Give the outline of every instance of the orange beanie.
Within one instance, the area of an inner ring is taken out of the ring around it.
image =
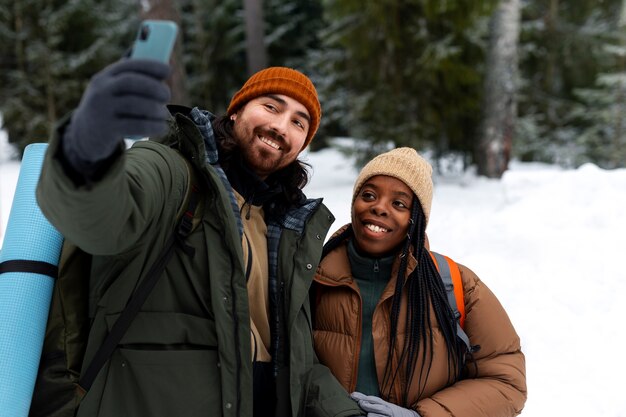
[[[242,87],[233,97],[226,112],[230,115],[236,112],[249,101],[258,97],[270,94],[282,94],[290,97],[296,100],[306,107],[311,118],[309,129],[305,142],[302,149],[304,149],[311,141],[319,126],[321,115],[321,108],[315,87],[309,78],[300,72],[290,68],[282,67],[271,67],[260,71],[250,77]]]

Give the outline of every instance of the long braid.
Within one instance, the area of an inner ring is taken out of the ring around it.
[[[402,289],[404,285],[404,277],[406,274],[408,259],[408,255],[411,245],[411,237],[414,233],[416,212],[415,203],[413,206],[407,237],[400,253],[400,264],[393,296],[390,317],[390,334],[389,347],[383,380],[382,387],[387,388],[386,396],[389,397],[393,386],[400,371],[399,365],[393,370],[393,358],[396,351],[397,345],[396,341],[397,337],[398,318],[400,313]],[[398,361],[399,364],[403,362],[405,350],[403,350]]]
[[[464,352],[456,336],[456,320],[448,303],[446,291],[440,276],[425,246],[425,231],[426,225],[425,216],[418,200],[414,197],[408,236],[400,254],[401,262],[397,278],[390,316],[390,346],[382,385],[385,389],[383,396],[389,399],[398,375],[402,375],[401,379],[402,395],[398,400],[402,406],[409,407],[409,392],[417,367],[418,358],[421,359],[418,382],[418,398],[423,394],[432,366],[432,360],[434,351],[433,332],[431,321],[431,306],[446,345],[448,354],[448,382],[453,383],[459,376],[459,369]],[[407,264],[407,255],[412,248],[418,267],[409,275],[406,285],[407,303],[406,336],[402,347],[397,346],[397,324],[400,311],[400,304]],[[393,361],[394,353],[400,349],[398,362],[394,369]]]
[[[433,355],[432,330],[429,325],[431,321],[429,305],[431,301],[429,299],[431,280],[417,278],[425,275],[419,272],[424,266],[422,255],[427,252],[424,247],[425,243],[425,218],[421,211],[421,205],[418,200],[414,198],[411,218],[416,225],[409,237],[413,246],[413,255],[418,261],[416,269],[409,278],[407,285],[407,329],[404,349],[408,350],[408,357],[406,363],[406,381],[402,399],[403,403],[408,405],[408,394],[416,369],[418,354],[423,343],[421,359],[419,386],[419,397],[425,388],[425,383],[430,373],[431,363],[426,360]],[[426,377],[421,378],[422,374]]]

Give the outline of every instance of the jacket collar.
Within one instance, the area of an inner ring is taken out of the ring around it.
[[[388,280],[390,276],[395,257],[394,255],[378,258],[368,256],[360,252],[355,243],[354,239],[350,239],[347,244],[347,252],[351,268],[352,275],[360,280],[369,281],[375,278]]]
[[[347,239],[335,249],[327,254],[320,262],[317,269],[315,280],[319,282],[333,285],[342,284],[353,285],[353,277],[348,256]],[[400,265],[400,258],[397,254],[393,259],[390,281],[395,282]],[[408,276],[417,266],[417,259],[409,252],[407,262],[407,271],[405,275],[405,281]],[[332,236],[333,237],[343,232],[349,225],[347,224],[338,229]],[[391,295],[386,290],[382,298],[386,298]],[[387,289],[395,287],[387,285]]]

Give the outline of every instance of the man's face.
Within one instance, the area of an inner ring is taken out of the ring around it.
[[[235,139],[239,144],[246,163],[260,178],[265,179],[271,174],[292,163],[298,156],[305,142],[310,127],[310,116],[306,107],[296,100],[284,95],[277,94],[262,96],[254,99],[245,104],[237,113],[233,114]]]

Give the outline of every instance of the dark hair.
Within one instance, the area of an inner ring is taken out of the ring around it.
[[[448,301],[446,291],[437,269],[425,245],[425,237],[426,219],[418,199],[414,196],[407,239],[399,250],[400,264],[390,314],[390,347],[381,386],[381,396],[389,401],[394,384],[400,383],[403,389],[402,397],[397,400],[399,405],[410,408],[414,405],[409,403],[409,391],[416,371],[420,372],[418,382],[419,386],[418,397],[423,394],[431,370],[433,353],[433,341],[431,319],[431,306],[447,347],[448,357],[448,383],[452,384],[460,378],[464,358],[467,352],[464,344],[456,336],[456,319]],[[402,346],[398,346],[397,339],[402,292],[407,293],[406,337]],[[322,257],[346,240],[354,236],[351,224],[346,230],[328,241],[324,247]],[[408,256],[410,251],[417,261],[417,266],[408,277],[405,285]],[[417,364],[420,349],[422,362],[418,371]],[[392,366],[394,357],[400,358],[396,367]]]
[[[302,205],[306,199],[302,190],[309,180],[309,171],[310,165],[297,159],[295,161],[280,170],[269,175],[265,181],[269,186],[280,185],[283,192],[264,207],[267,216],[279,216],[285,213],[290,207]],[[234,138],[234,134],[233,123],[229,116],[225,114],[214,119],[212,123],[215,136],[219,149],[219,160],[220,164],[224,170],[228,170],[233,157],[239,153],[239,144]]]
[[[389,351],[382,386],[388,390],[382,394],[388,398],[391,393],[391,389],[397,378],[403,361],[405,365],[404,380],[400,381],[404,389],[400,401],[403,406],[410,407],[408,395],[411,382],[416,371],[418,352],[422,351],[422,364],[419,370],[418,386],[418,397],[421,397],[431,370],[433,353],[433,341],[431,319],[431,306],[447,347],[448,357],[448,383],[452,384],[460,377],[461,367],[465,353],[465,347],[456,337],[456,319],[448,301],[442,279],[429,253],[425,248],[425,237],[426,219],[419,200],[414,196],[408,236],[400,254],[401,260],[391,310],[390,320],[391,326]],[[402,347],[397,346],[396,340],[401,297],[407,266],[407,255],[411,249],[417,261],[417,267],[409,276],[406,284],[407,302],[406,338]],[[395,350],[400,348],[400,361],[396,369],[392,369],[392,360]],[[425,361],[430,356],[431,362]]]

